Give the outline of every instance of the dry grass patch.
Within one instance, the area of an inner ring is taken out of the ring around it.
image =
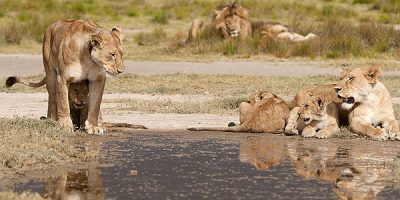
[[[39,193],[24,192],[20,194],[19,194],[12,192],[0,192],[0,200],[43,200],[45,199],[38,194]]]
[[[247,99],[249,97],[245,96],[235,97],[231,96],[231,97],[222,98],[218,98],[213,100],[201,101],[191,101],[179,102],[171,100],[154,100],[152,101],[146,100],[124,99],[116,101],[116,103],[121,103],[124,105],[115,109],[121,111],[130,111],[150,113],[163,113],[186,114],[214,114],[233,115],[237,114],[238,110],[239,104]]]
[[[58,123],[51,121],[44,121],[29,119],[15,118],[11,119],[7,118],[0,118],[0,172],[4,173],[6,172],[30,169],[29,170],[41,168],[41,165],[45,164],[55,166],[64,165],[72,161],[91,158],[93,155],[76,148],[72,142],[70,137],[77,134],[65,131]]]
[[[208,94],[216,96],[225,97],[246,96],[258,90],[266,90],[281,96],[293,96],[302,88],[325,84],[329,84],[336,83],[340,78],[336,76],[326,75],[315,76],[297,77],[253,76],[249,75],[213,75],[191,74],[148,75],[125,74],[114,79],[107,80],[105,91],[107,93],[128,93],[151,94],[159,95],[176,94],[187,95]],[[390,76],[381,78],[381,80],[386,86],[393,97],[400,97],[400,77]],[[45,88],[34,89],[29,87],[18,84],[9,89],[8,92],[46,92]],[[44,75],[28,76],[29,80],[40,80]],[[5,78],[0,78],[1,83],[5,83]]]

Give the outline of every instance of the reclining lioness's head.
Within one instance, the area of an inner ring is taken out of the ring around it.
[[[248,10],[244,8],[236,1],[228,5],[223,6],[220,8],[214,11],[213,23],[216,29],[221,29],[225,37],[228,36],[234,38],[238,37],[242,34],[246,36],[248,35],[248,32],[251,32],[251,27],[248,19]]]
[[[102,28],[98,28],[91,36],[90,40],[89,49],[91,57],[94,62],[102,67],[106,73],[113,76],[118,74],[124,72],[125,69],[122,57],[123,56],[122,45],[123,36],[120,28],[117,26],[112,29],[112,32],[106,30]]]
[[[307,124],[314,120],[322,120],[323,117],[327,115],[327,111],[325,102],[320,98],[316,96],[310,96],[310,97],[306,102],[306,103],[301,106],[299,113],[300,118],[304,120],[305,123]]]
[[[355,103],[359,102],[363,102],[368,100],[368,96],[371,90],[378,80],[381,73],[381,67],[365,67],[363,68],[357,68],[350,70],[342,69],[341,74],[341,78],[335,89],[337,93],[339,98],[343,100],[342,106],[347,109],[351,109]]]
[[[88,81],[80,81],[82,82],[72,83],[71,82],[68,92],[68,96],[71,109],[72,108],[78,109],[82,109],[87,103],[89,92],[88,85]]]

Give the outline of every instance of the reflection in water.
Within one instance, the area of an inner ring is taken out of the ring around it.
[[[44,192],[43,196],[46,198],[51,199],[67,200],[71,199],[82,200],[99,200],[104,199],[104,187],[101,175],[100,174],[100,169],[95,165],[90,165],[88,169],[76,172],[71,172],[65,171],[59,176],[55,178],[47,178],[45,181]]]
[[[397,181],[400,174],[393,173],[398,171],[399,163],[397,156],[399,152],[398,144],[392,142],[384,145],[380,145],[376,142],[363,140],[364,141],[326,140],[291,140],[287,142],[271,141],[267,141],[261,137],[249,137],[241,141],[240,150],[240,160],[251,164],[260,170],[266,170],[271,167],[279,165],[288,156],[297,174],[308,180],[317,180],[332,183],[335,187],[334,191],[340,199],[375,199],[385,187],[399,187]]]
[[[378,142],[366,140],[342,139],[302,139],[298,137],[286,137],[267,134],[231,134],[217,135],[213,133],[208,134],[166,133],[146,133],[138,134],[122,141],[107,142],[102,149],[107,156],[102,157],[99,163],[111,163],[115,165],[102,168],[97,167],[97,163],[90,164],[87,170],[79,171],[66,171],[56,178],[46,179],[42,182],[35,182],[19,186],[23,192],[31,188],[35,192],[39,192],[49,199],[213,199],[336,199],[400,199],[400,162],[397,157],[400,151],[398,142]],[[98,150],[100,145],[90,144],[94,151]]]

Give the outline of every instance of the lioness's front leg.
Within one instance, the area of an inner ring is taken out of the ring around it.
[[[85,128],[89,134],[104,134],[105,130],[103,127],[99,126],[98,121],[98,120],[103,93],[105,84],[105,75],[102,79],[94,81],[89,81],[89,107],[88,118],[85,123]]]
[[[56,95],[57,109],[57,114],[59,123],[64,127],[65,127],[73,131],[73,124],[70,115],[70,110],[68,96],[68,84],[66,80],[61,75],[57,75]]]
[[[350,130],[358,134],[367,136],[375,140],[380,140],[384,141],[388,139],[388,135],[385,130],[379,127],[375,127],[369,124],[363,122],[357,121],[352,121],[350,125]]]

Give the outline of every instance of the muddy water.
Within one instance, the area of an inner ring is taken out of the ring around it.
[[[66,171],[59,176],[17,186],[17,191],[31,190],[54,199],[60,199],[68,197],[81,197],[81,199],[267,199],[334,199],[346,197],[354,199],[374,198],[383,199],[400,199],[400,175],[399,142],[377,142],[359,139],[337,139],[321,140],[259,134],[195,133],[191,132],[161,133],[137,133],[123,141],[112,141],[104,144],[102,150],[107,156],[97,162],[112,165],[108,167],[100,167],[92,163],[86,169],[75,171]]]

